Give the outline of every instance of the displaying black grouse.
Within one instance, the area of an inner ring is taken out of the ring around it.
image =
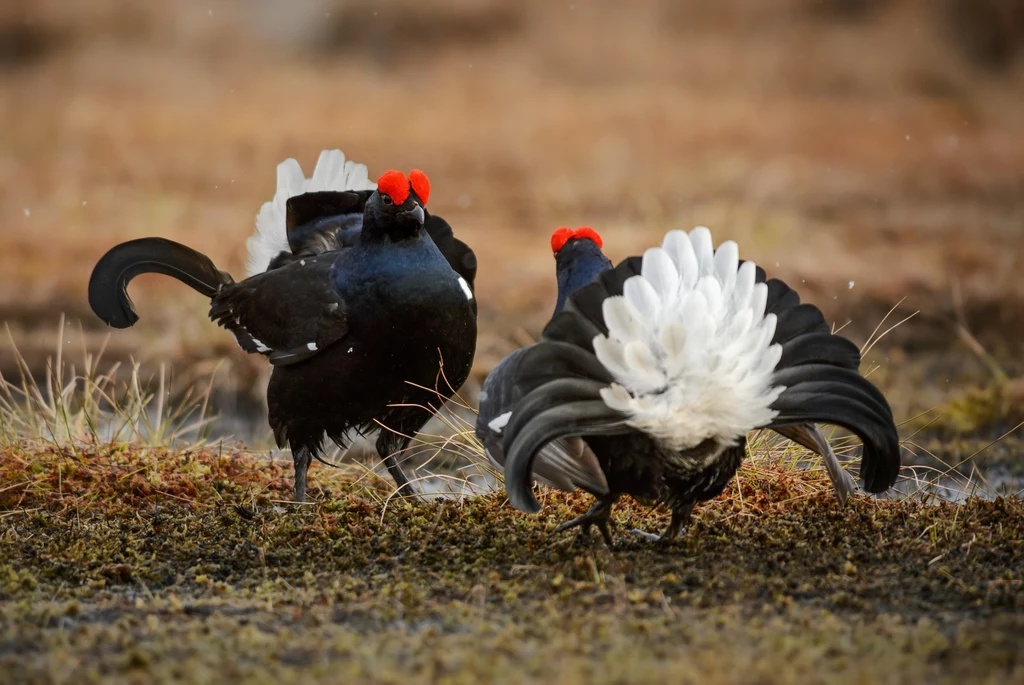
[[[667,233],[662,246],[627,259],[569,297],[565,307],[545,328],[541,342],[523,351],[515,372],[502,379],[500,391],[518,396],[502,429],[506,490],[513,505],[527,513],[540,510],[532,491],[536,459],[551,442],[580,436],[594,454],[601,473],[586,479],[592,484],[603,478],[608,487],[589,512],[561,527],[596,525],[609,541],[608,519],[612,505],[623,494],[667,504],[673,517],[662,539],[672,540],[689,518],[695,503],[716,497],[731,480],[744,457],[747,432],[758,428],[785,429],[819,422],[844,426],[864,443],[860,474],[867,491],[879,493],[895,484],[900,465],[898,435],[888,403],[878,389],[859,374],[860,352],[852,342],[832,333],[818,308],[801,302],[795,291],[751,263],[739,261],[737,245],[729,240],[714,250],[709,230],[702,228]]]
[[[557,299],[554,314],[561,312],[567,297],[580,288],[592,282],[597,275],[611,268],[612,264],[602,252],[603,240],[590,226],[573,229],[561,227],[552,234],[551,247],[556,261]],[[516,385],[506,380],[517,375],[520,361],[527,348],[521,348],[507,355],[487,376],[479,394],[479,406],[475,431],[493,465],[502,470],[505,462],[500,433],[511,414],[511,408],[519,398]],[[552,441],[540,450],[533,466],[534,475],[539,482],[570,492],[578,487],[592,491],[605,492],[607,485],[593,455],[582,439],[574,437]]]
[[[423,173],[414,173],[412,183],[399,171],[384,173],[365,203],[360,236],[353,247],[326,251],[285,263],[236,283],[201,253],[169,240],[150,238],[127,242],[110,250],[95,267],[89,286],[90,303],[95,313],[108,324],[124,328],[138,320],[125,288],[138,273],[153,272],[170,274],[211,299],[210,318],[233,333],[245,351],[267,355],[274,366],[268,390],[269,420],[279,446],[290,445],[294,456],[296,500],[305,500],[307,470],[314,456],[321,457],[325,435],[343,446],[349,435],[381,428],[376,447],[400,489],[410,485],[396,458],[428,419],[438,395],[446,399],[467,379],[476,348],[476,302],[467,280],[454,271],[424,229],[429,183]],[[287,213],[291,215],[308,200],[302,195],[287,198]]]

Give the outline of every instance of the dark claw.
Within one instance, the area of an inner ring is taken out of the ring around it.
[[[611,507],[616,498],[607,497],[598,500],[581,516],[563,523],[556,527],[554,534],[560,533],[577,526],[581,528],[580,538],[584,540],[589,539],[589,531],[592,526],[596,526],[600,532],[606,544],[610,547],[612,543],[609,521]]]

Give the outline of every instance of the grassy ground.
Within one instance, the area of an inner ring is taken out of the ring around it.
[[[551,533],[556,524],[586,506],[585,498],[548,494],[540,516],[515,513],[498,495],[443,503],[386,502],[386,487],[349,473],[314,469],[319,489],[309,506],[288,504],[288,468],[229,450],[164,451],[81,445],[75,452],[26,443],[5,448],[0,465],[3,556],[0,572],[0,681],[15,683],[187,681],[192,682],[481,682],[1016,682],[1024,682],[1024,505],[1018,498],[958,505],[859,499],[839,509],[820,471],[791,471],[767,458],[748,464],[725,496],[700,509],[693,527],[672,548],[658,549],[625,533],[630,527],[660,528],[667,516],[624,503],[617,511],[614,548]]]
[[[543,513],[528,517],[509,508],[500,493],[422,502],[393,498],[389,480],[356,465],[311,470],[311,504],[291,503],[290,463],[233,446],[180,443],[204,423],[205,394],[180,407],[161,406],[162,388],[148,393],[136,376],[124,387],[87,357],[74,375],[64,359],[54,359],[48,385],[0,383],[0,683],[105,682],[403,682],[805,682],[1008,681],[1024,679],[1024,577],[1024,501],[1016,496],[985,500],[968,496],[983,478],[972,472],[974,453],[951,465],[949,483],[964,498],[958,505],[938,499],[907,470],[898,496],[884,500],[859,497],[839,508],[820,464],[798,467],[803,455],[755,438],[747,462],[723,497],[701,507],[690,530],[669,548],[658,548],[627,533],[633,527],[654,531],[666,525],[667,513],[624,502],[616,509],[613,546],[552,533],[557,524],[582,511],[588,498],[543,492]],[[460,454],[473,454],[472,438],[462,437]],[[836,438],[837,452],[848,452],[849,442]],[[1003,439],[995,448],[1020,451]]]

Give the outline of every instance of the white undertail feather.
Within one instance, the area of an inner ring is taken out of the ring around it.
[[[643,256],[641,274],[625,281],[623,295],[609,298],[603,302],[603,317],[610,334],[593,339],[596,356],[617,381],[601,391],[602,399],[611,408],[630,415],[629,425],[645,432],[674,449],[687,449],[713,437],[722,445],[732,445],[751,430],[768,424],[777,413],[769,407],[785,388],[771,386],[772,374],[782,355],[781,345],[770,345],[776,326],[775,314],[766,314],[767,284],[757,284],[755,263],[738,264],[738,246],[730,240],[713,249],[710,230],[698,226],[688,234],[678,230],[667,233],[661,247],[649,249]]]
[[[248,239],[247,277],[266,271],[272,259],[282,251],[289,251],[286,228],[286,202],[291,197],[308,192],[376,189],[376,184],[369,179],[367,167],[346,159],[341,150],[323,150],[320,155],[311,177],[306,179],[299,163],[291,157],[277,166],[277,189],[273,200],[264,203],[256,217],[255,234]]]
[[[511,418],[513,412],[511,410],[500,415],[488,423],[488,428],[496,433],[500,434]]]

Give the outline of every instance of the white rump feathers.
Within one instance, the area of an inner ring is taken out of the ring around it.
[[[341,150],[323,150],[320,155],[311,177],[306,178],[298,161],[291,157],[277,166],[277,190],[272,201],[264,203],[256,217],[255,233],[247,242],[249,257],[247,263],[247,277],[266,271],[272,259],[282,251],[289,251],[286,228],[286,202],[291,197],[308,192],[356,190],[376,190],[376,184],[369,179],[367,166],[347,160]]]
[[[722,446],[734,444],[751,430],[768,424],[777,413],[769,408],[785,388],[771,386],[773,372],[782,355],[781,345],[771,345],[776,325],[775,314],[765,314],[768,292],[766,283],[756,284],[755,264],[749,261],[739,266],[737,243],[727,240],[714,251],[710,230],[698,226],[688,234],[678,230],[667,233],[661,247],[647,250],[643,257],[641,274],[625,281],[623,295],[609,298],[603,302],[603,317],[610,334],[593,339],[596,356],[617,381],[600,392],[604,401],[611,408],[632,416],[628,423],[675,449],[688,449],[714,437]]]

